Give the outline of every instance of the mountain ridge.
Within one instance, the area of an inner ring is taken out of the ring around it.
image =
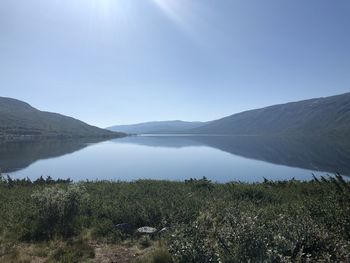
[[[94,126],[93,126],[74,118],[66,116],[61,114],[38,110],[27,103],[16,99],[4,97],[0,97],[0,139],[12,140],[19,139],[55,138],[72,138],[95,137],[119,137],[125,134],[108,131]]]
[[[201,122],[193,122],[177,120],[173,120],[169,121],[156,121],[146,122],[128,125],[117,125],[106,128],[107,129],[113,131],[117,130],[123,132],[141,134],[139,133],[148,134],[158,134],[177,133],[183,130],[189,129],[196,128],[204,124]]]
[[[123,131],[138,134],[148,134],[152,133],[157,134],[191,134],[198,135],[202,134],[223,135],[270,135],[277,136],[296,135],[300,136],[327,135],[345,135],[350,134],[350,92],[343,94],[325,97],[315,98],[292,102],[278,104],[256,109],[249,110],[227,116],[216,120],[205,122],[189,122],[175,121],[182,124],[175,129],[163,124],[174,121],[167,121],[149,122],[129,125],[113,126],[108,128],[121,128]],[[148,125],[147,130],[142,126],[146,124]],[[189,127],[194,124],[198,127]],[[159,127],[152,127],[153,124]]]
[[[198,128],[190,130],[186,132],[197,134],[207,133],[212,135],[212,133],[238,135],[313,135],[317,134],[338,135],[350,134],[350,92],[333,96],[309,99],[300,101],[274,105],[258,109],[246,111],[228,116],[211,122]]]

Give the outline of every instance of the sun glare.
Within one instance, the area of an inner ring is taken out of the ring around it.
[[[204,25],[205,21],[201,13],[205,8],[205,4],[186,0],[151,0],[169,19],[189,37],[198,43],[204,43],[198,29]]]
[[[97,15],[101,18],[109,18],[111,15],[113,10],[114,12],[117,6],[117,1],[109,0],[88,0],[88,2],[90,9],[95,11]]]
[[[173,21],[173,22],[185,29],[188,29],[188,23],[189,13],[188,15],[189,9],[188,11],[189,6],[187,1],[179,0],[151,0]]]
[[[125,11],[124,9],[128,6],[128,1],[124,0],[74,0],[66,3],[70,9],[73,5],[74,10],[95,18],[101,20],[107,20],[124,15]]]

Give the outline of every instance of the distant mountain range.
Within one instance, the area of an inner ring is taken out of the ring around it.
[[[201,122],[189,122],[177,120],[172,121],[158,121],[141,123],[137,124],[127,125],[119,125],[105,128],[112,131],[117,131],[134,134],[162,134],[177,133],[182,132],[186,130],[194,129],[200,127],[205,124]]]
[[[55,113],[41,111],[24,102],[14,99],[0,97],[0,139],[35,138],[56,138],[115,137],[123,136],[127,133],[132,134],[175,134],[214,135],[267,135],[271,136],[286,135],[312,135],[350,135],[350,92],[341,95],[307,100],[282,104],[244,112],[208,122],[165,121],[151,122],[129,125],[111,126],[107,130],[92,126],[76,119]]]
[[[0,139],[12,139],[35,138],[76,138],[95,137],[93,138],[102,137],[115,137],[122,136],[125,134],[113,132],[92,126],[76,119],[55,113],[46,112],[38,110],[26,103],[15,99],[0,97]]]
[[[139,124],[109,127],[110,130],[118,129],[125,132],[141,134],[146,133],[153,133],[202,134],[231,135],[309,135],[350,135],[350,93],[346,93],[341,95],[306,100],[277,105],[243,112],[209,122],[185,122],[179,121],[171,122],[152,122]],[[168,125],[174,123],[177,125]]]

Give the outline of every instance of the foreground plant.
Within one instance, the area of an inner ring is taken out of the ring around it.
[[[20,180],[12,180],[9,187],[9,180],[3,179],[0,184],[0,246],[4,250],[0,255],[0,260],[11,255],[15,258],[33,258],[30,253],[18,252],[16,248],[30,244],[47,244],[45,252],[47,258],[58,261],[71,260],[78,262],[102,257],[100,246],[104,247],[104,253],[113,254],[115,260],[126,259],[119,262],[129,262],[134,259],[138,262],[227,262],[348,262],[350,258],[350,183],[338,175],[330,178],[316,178],[310,182],[300,182],[296,180],[273,182],[267,180],[263,183],[253,184],[236,183],[216,184],[206,179],[181,182],[154,181],[142,180],[128,183],[124,182],[87,182],[79,184],[49,180],[27,183]],[[141,237],[135,233],[137,229],[146,226],[159,229],[166,229],[165,233]],[[120,225],[130,226],[127,233],[120,230]],[[50,246],[50,241],[65,244],[57,247]],[[84,242],[71,241],[83,237]]]

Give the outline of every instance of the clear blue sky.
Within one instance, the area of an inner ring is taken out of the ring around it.
[[[350,91],[350,0],[344,0],[197,0],[0,0],[0,96],[13,97],[23,100],[42,110],[53,111],[68,115],[102,127],[113,125],[155,120],[181,119],[186,120],[210,120],[241,111],[284,102],[343,93]]]

